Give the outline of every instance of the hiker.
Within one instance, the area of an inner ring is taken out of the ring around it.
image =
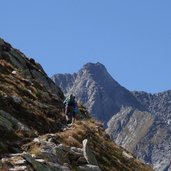
[[[77,113],[78,113],[78,108],[77,101],[75,99],[75,95],[74,97],[74,103],[75,101],[74,106],[73,112],[72,123],[74,123],[75,122]]]
[[[74,97],[72,93],[71,95],[67,96],[63,103],[64,103],[65,107],[65,115],[67,123],[67,124],[71,124],[74,123],[76,114],[75,111],[76,113],[76,108],[77,104],[76,106],[75,95]]]

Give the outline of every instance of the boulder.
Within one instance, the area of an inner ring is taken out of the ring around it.
[[[90,147],[89,148],[88,139],[84,139],[86,140],[83,140],[83,154],[88,163],[94,165],[98,165],[97,161]]]

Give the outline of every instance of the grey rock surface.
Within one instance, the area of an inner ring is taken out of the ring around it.
[[[121,145],[132,152],[140,159],[144,160],[144,161],[153,165],[156,171],[164,171],[170,169],[170,164],[171,144],[170,146],[171,139],[170,135],[171,131],[171,126],[170,128],[171,120],[171,107],[170,103],[171,98],[170,91],[166,91],[166,92],[154,94],[150,94],[143,92],[133,92],[133,94],[139,102],[141,102],[144,110],[139,110],[131,108],[122,108],[122,110],[112,117],[108,124],[107,132],[110,136],[117,144]]]
[[[43,84],[47,89],[53,93],[58,94],[62,97],[62,93],[59,87],[57,87],[54,83],[47,75],[40,64],[35,61],[34,59],[26,57],[24,54],[17,49],[11,47],[11,45],[7,43],[2,39],[0,41],[0,58],[9,61],[16,69],[15,73],[16,72],[18,72],[21,74],[26,78],[30,79],[34,79],[39,82]],[[5,51],[4,49],[5,47]]]

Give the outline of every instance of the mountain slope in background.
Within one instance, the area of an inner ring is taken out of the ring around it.
[[[152,94],[144,92],[131,92],[117,83],[109,74],[103,65],[99,63],[94,64],[88,63],[77,73],[73,75],[69,74],[72,79],[72,83],[66,82],[68,74],[60,74],[60,78],[58,75],[53,75],[52,80],[58,85],[64,85],[61,87],[65,93],[74,93],[78,98],[88,109],[92,113],[94,117],[100,120],[105,123],[107,128],[106,131],[114,141],[118,144],[133,152],[137,156],[141,159],[153,165],[155,170],[164,171],[171,169],[170,163],[170,159],[171,147],[169,143],[171,139],[170,136],[171,130],[170,126],[171,122],[171,91],[161,92],[163,93]]]
[[[69,74],[58,74],[53,76],[52,79],[58,86],[62,85],[61,88],[66,94],[69,93],[73,93],[77,97],[80,102],[84,104],[92,115],[97,119],[102,121],[106,124],[112,116],[120,110],[121,106],[134,106],[138,108],[140,107],[139,103],[136,99],[128,90],[123,87],[113,79],[102,64],[98,63],[94,64],[93,63],[89,63],[85,65],[84,65],[82,69],[76,74],[74,73],[73,75]],[[72,80],[71,82],[69,81]]]
[[[133,94],[137,99],[137,100],[141,102],[144,107],[144,111],[140,111],[136,109],[131,108],[123,109],[118,113],[112,117],[108,123],[108,127],[106,131],[116,142],[132,152],[137,156],[142,159],[154,165],[155,170],[164,171],[168,171],[171,169],[170,160],[171,147],[170,143],[171,139],[170,135],[171,133],[171,126],[170,128],[171,120],[171,103],[170,105],[171,97],[171,91],[166,91],[166,92],[154,94],[150,94],[143,92],[133,92]]]
[[[130,153],[114,143],[110,139],[105,132],[101,124],[90,118],[87,111],[83,106],[79,105],[79,119],[75,124],[70,127],[67,127],[63,114],[63,104],[64,96],[60,88],[56,86],[43,70],[41,66],[32,59],[28,58],[18,50],[13,48],[13,47],[0,38],[0,136],[0,171],[50,171],[78,171],[76,170],[83,171],[87,170],[91,171],[95,170],[100,171],[110,171],[123,170],[130,171],[134,170],[147,171],[151,171],[152,169],[139,161]]]

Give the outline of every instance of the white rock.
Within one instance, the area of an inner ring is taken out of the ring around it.
[[[18,160],[14,162],[14,164],[19,165],[23,164],[27,161],[23,160]]]
[[[27,167],[25,166],[17,166],[13,168],[8,169],[10,170],[8,171],[18,171],[23,170],[23,171],[27,169]]]
[[[12,74],[16,75],[17,73],[18,72],[14,70],[13,72],[12,70]]]
[[[38,142],[39,144],[40,140],[39,138],[38,138],[34,138],[33,142]]]
[[[37,161],[41,163],[45,163],[45,160],[41,159],[35,159],[35,161]]]
[[[129,154],[125,151],[123,151],[122,154],[123,156],[129,159],[135,158],[130,154]]]

